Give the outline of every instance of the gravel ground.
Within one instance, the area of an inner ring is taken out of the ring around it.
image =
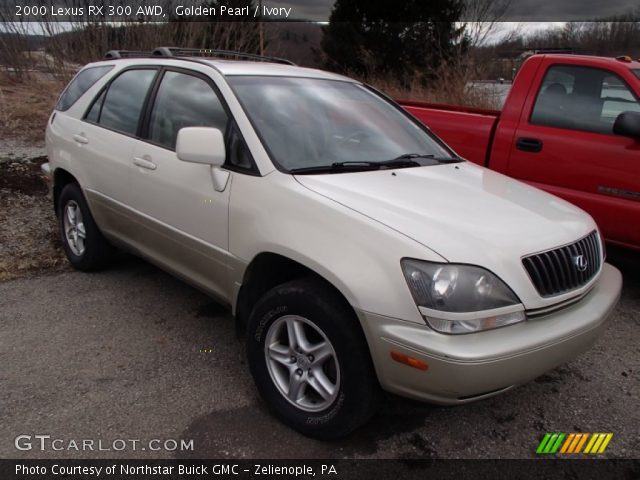
[[[452,408],[430,406],[388,395],[378,415],[369,424],[348,438],[337,442],[321,442],[302,437],[274,419],[257,396],[245,364],[243,342],[236,337],[232,317],[203,294],[142,261],[123,255],[110,269],[93,275],[73,271],[39,275],[0,283],[0,404],[2,408],[0,427],[0,458],[123,458],[441,458],[534,458],[536,445],[546,431],[615,433],[604,458],[637,458],[639,450],[640,348],[637,341],[640,324],[640,262],[637,255],[615,261],[624,268],[626,285],[623,296],[609,327],[595,347],[575,360],[531,382],[489,400]],[[45,434],[66,440],[101,439],[108,445],[117,439],[175,439],[194,440],[194,451],[154,452],[141,450],[111,451],[15,451],[14,438],[21,434]]]
[[[124,255],[108,271],[92,274],[69,272],[42,275],[0,283],[0,403],[3,407],[0,431],[0,457],[88,457],[307,458],[529,458],[546,431],[614,432],[605,458],[637,457],[639,449],[640,348],[637,341],[640,324],[640,282],[637,257],[624,260],[626,283],[624,295],[607,330],[593,350],[533,381],[492,399],[453,408],[429,406],[389,395],[377,416],[367,426],[346,439],[336,442],[321,442],[302,437],[274,419],[257,396],[245,364],[243,343],[235,335],[232,317],[204,295],[142,261]],[[182,439],[194,441],[194,452],[152,452],[147,451],[91,452],[15,451],[14,438],[21,434],[45,434],[64,439],[102,439],[108,444],[115,439]]]
[[[338,442],[320,442],[297,435],[272,417],[257,396],[245,364],[243,342],[235,336],[233,320],[228,313],[201,293],[146,263],[122,254],[110,269],[90,275],[68,269],[56,238],[53,211],[37,172],[40,160],[0,159],[0,281],[0,330],[0,458],[190,457],[237,458],[533,458],[536,445],[546,431],[615,433],[604,458],[637,458],[640,447],[640,349],[638,333],[640,326],[640,254],[610,248],[608,259],[623,271],[625,282],[622,299],[606,331],[593,350],[527,384],[491,399],[455,408],[429,406],[388,395],[377,417],[355,434]],[[101,439],[108,443],[116,439],[193,439],[194,451],[175,452],[134,450],[97,452],[15,451],[14,438],[21,434],[46,434],[67,440]]]
[[[27,140],[23,140],[18,138],[2,138],[0,145],[0,163],[8,161],[25,161],[30,162],[32,159],[45,156],[46,152],[43,142],[35,142]]]

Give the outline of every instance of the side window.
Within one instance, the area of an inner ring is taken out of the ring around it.
[[[127,70],[114,79],[109,86],[98,119],[99,124],[118,131],[132,135],[136,135],[140,115],[149,88],[157,72],[154,68],[141,70]],[[94,113],[93,106],[89,113],[90,115]]]
[[[113,68],[113,66],[89,67],[81,71],[76,75],[63,92],[55,108],[59,111],[66,111],[97,81]]]
[[[609,75],[604,78],[601,96],[603,104],[602,115],[602,121],[610,126],[611,131],[616,118],[619,114],[625,111],[629,111],[640,112],[640,105],[633,94],[622,80],[617,75]]]
[[[171,71],[164,74],[158,90],[150,117],[148,138],[153,142],[173,150],[175,146],[178,132],[181,128],[193,126],[202,126],[219,128],[224,134],[227,124],[227,115],[216,93],[206,81],[199,77]]]
[[[534,107],[530,122],[534,124],[608,134],[612,133],[613,124],[617,115],[623,111],[640,111],[638,101],[621,78],[609,71],[595,68],[563,65],[558,65],[550,67],[545,76]]]
[[[85,119],[89,121],[94,123],[98,123],[100,114],[100,110],[101,110],[104,98],[106,94],[106,90],[103,90],[101,94],[94,100],[92,105],[88,113],[86,114]]]

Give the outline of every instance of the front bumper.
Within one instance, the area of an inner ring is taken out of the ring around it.
[[[384,389],[403,396],[439,404],[460,404],[493,395],[534,378],[559,365],[572,359],[593,345],[602,331],[619,298],[622,286],[622,276],[615,267],[605,264],[598,280],[592,290],[576,304],[548,315],[494,330],[464,335],[448,335],[435,332],[426,326],[365,312],[358,312],[369,346],[379,380]],[[426,362],[429,368],[425,371],[416,369],[391,359],[390,351],[399,352]]]

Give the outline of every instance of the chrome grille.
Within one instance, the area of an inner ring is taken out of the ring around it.
[[[544,297],[549,297],[561,294],[581,287],[587,284],[600,269],[601,262],[600,248],[597,231],[593,232],[574,243],[561,247],[525,257],[521,260],[527,272],[539,294]]]

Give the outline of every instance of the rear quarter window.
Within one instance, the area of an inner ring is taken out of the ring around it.
[[[112,66],[100,66],[96,67],[90,67],[83,70],[78,73],[69,84],[63,92],[56,106],[56,110],[61,111],[66,111],[94,84],[114,67]]]

